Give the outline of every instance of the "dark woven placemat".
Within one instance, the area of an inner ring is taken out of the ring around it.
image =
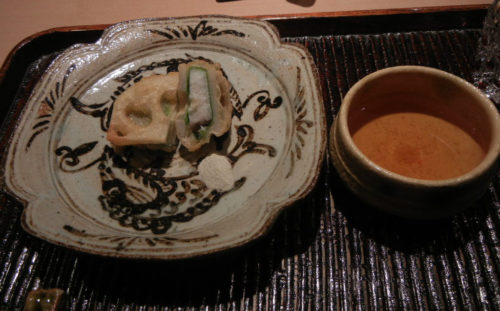
[[[482,200],[464,213],[447,220],[431,222],[410,222],[379,213],[359,202],[340,182],[327,157],[316,187],[305,199],[297,203],[282,214],[269,234],[262,239],[242,248],[209,257],[182,261],[162,262],[119,260],[82,254],[46,243],[25,233],[20,226],[21,205],[7,195],[0,194],[0,310],[21,310],[27,294],[33,288],[63,288],[69,296],[69,310],[349,310],[382,310],[473,309],[500,310],[500,246],[498,233],[500,222],[500,173]],[[329,126],[339,108],[342,97],[355,82],[370,72],[389,66],[409,64],[424,65],[440,68],[470,80],[473,67],[474,53],[479,37],[478,30],[445,30],[441,31],[289,38],[283,40],[303,44],[310,50],[319,70]],[[8,120],[14,118],[30,90],[54,55],[38,59],[27,72]],[[4,123],[3,146],[15,122]]]

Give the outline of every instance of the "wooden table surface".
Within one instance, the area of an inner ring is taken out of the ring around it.
[[[147,0],[143,1],[125,0],[50,0],[38,1],[18,0],[14,1],[0,0],[0,64],[2,64],[11,50],[25,38],[34,34],[51,28],[80,25],[89,25],[110,24],[126,20],[151,17],[170,17],[209,14],[220,14],[236,16],[271,16],[294,15],[334,15],[375,14],[388,10],[404,10],[418,11],[450,6],[460,9],[471,7],[483,6],[491,2],[490,0],[342,0],[192,0]]]

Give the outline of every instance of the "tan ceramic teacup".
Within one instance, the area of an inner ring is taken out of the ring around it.
[[[334,165],[341,178],[354,193],[369,204],[396,215],[412,218],[425,219],[445,217],[468,207],[483,195],[497,169],[500,150],[500,116],[492,102],[472,85],[460,78],[444,71],[420,66],[399,66],[381,70],[364,77],[347,92],[330,133],[330,154]]]

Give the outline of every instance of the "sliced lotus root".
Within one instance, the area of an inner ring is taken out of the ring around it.
[[[129,145],[142,146],[154,149],[163,149],[169,151],[175,150],[176,144],[175,120],[177,104],[178,73],[170,73],[167,75],[155,75],[143,78],[143,79],[124,91],[117,99],[114,104],[110,125],[107,135],[107,139],[115,146],[125,146]]]

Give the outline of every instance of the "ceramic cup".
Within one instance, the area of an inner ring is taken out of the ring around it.
[[[365,202],[387,212],[404,217],[420,219],[442,218],[462,210],[471,205],[483,195],[498,167],[500,148],[500,119],[498,111],[491,101],[472,85],[460,78],[444,71],[420,66],[399,66],[381,70],[364,77],[351,88],[346,95],[330,132],[330,154],[334,165],[341,178],[350,189]],[[445,131],[431,124],[437,119],[444,122],[444,128],[460,129],[462,135],[466,135],[482,154],[469,170],[452,177],[420,176],[409,175],[400,171],[406,169],[404,160],[410,165],[414,161],[420,161],[420,156],[434,154],[439,148],[439,144],[456,156],[453,160],[437,158],[438,167],[414,170],[417,175],[425,171],[432,173],[440,170],[443,165],[455,164],[460,165],[468,161],[470,146],[458,146],[465,140],[461,138],[454,142],[446,137]],[[363,126],[373,125],[367,133],[372,135],[384,130],[384,125],[373,123],[381,118],[386,118],[393,113],[419,115],[429,119],[429,126],[424,119],[424,133],[436,141],[429,143],[428,149],[416,150],[416,155],[411,153],[412,149],[425,139],[418,137],[405,137],[406,126],[412,126],[414,120],[403,121],[386,136],[365,137],[365,141],[373,141],[372,149],[380,153],[378,157],[373,152],[368,157],[368,151],[361,152],[361,141],[355,142],[355,138]],[[392,157],[398,158],[400,167],[388,169],[387,163],[382,163]],[[398,139],[402,141],[395,147],[394,142]]]

